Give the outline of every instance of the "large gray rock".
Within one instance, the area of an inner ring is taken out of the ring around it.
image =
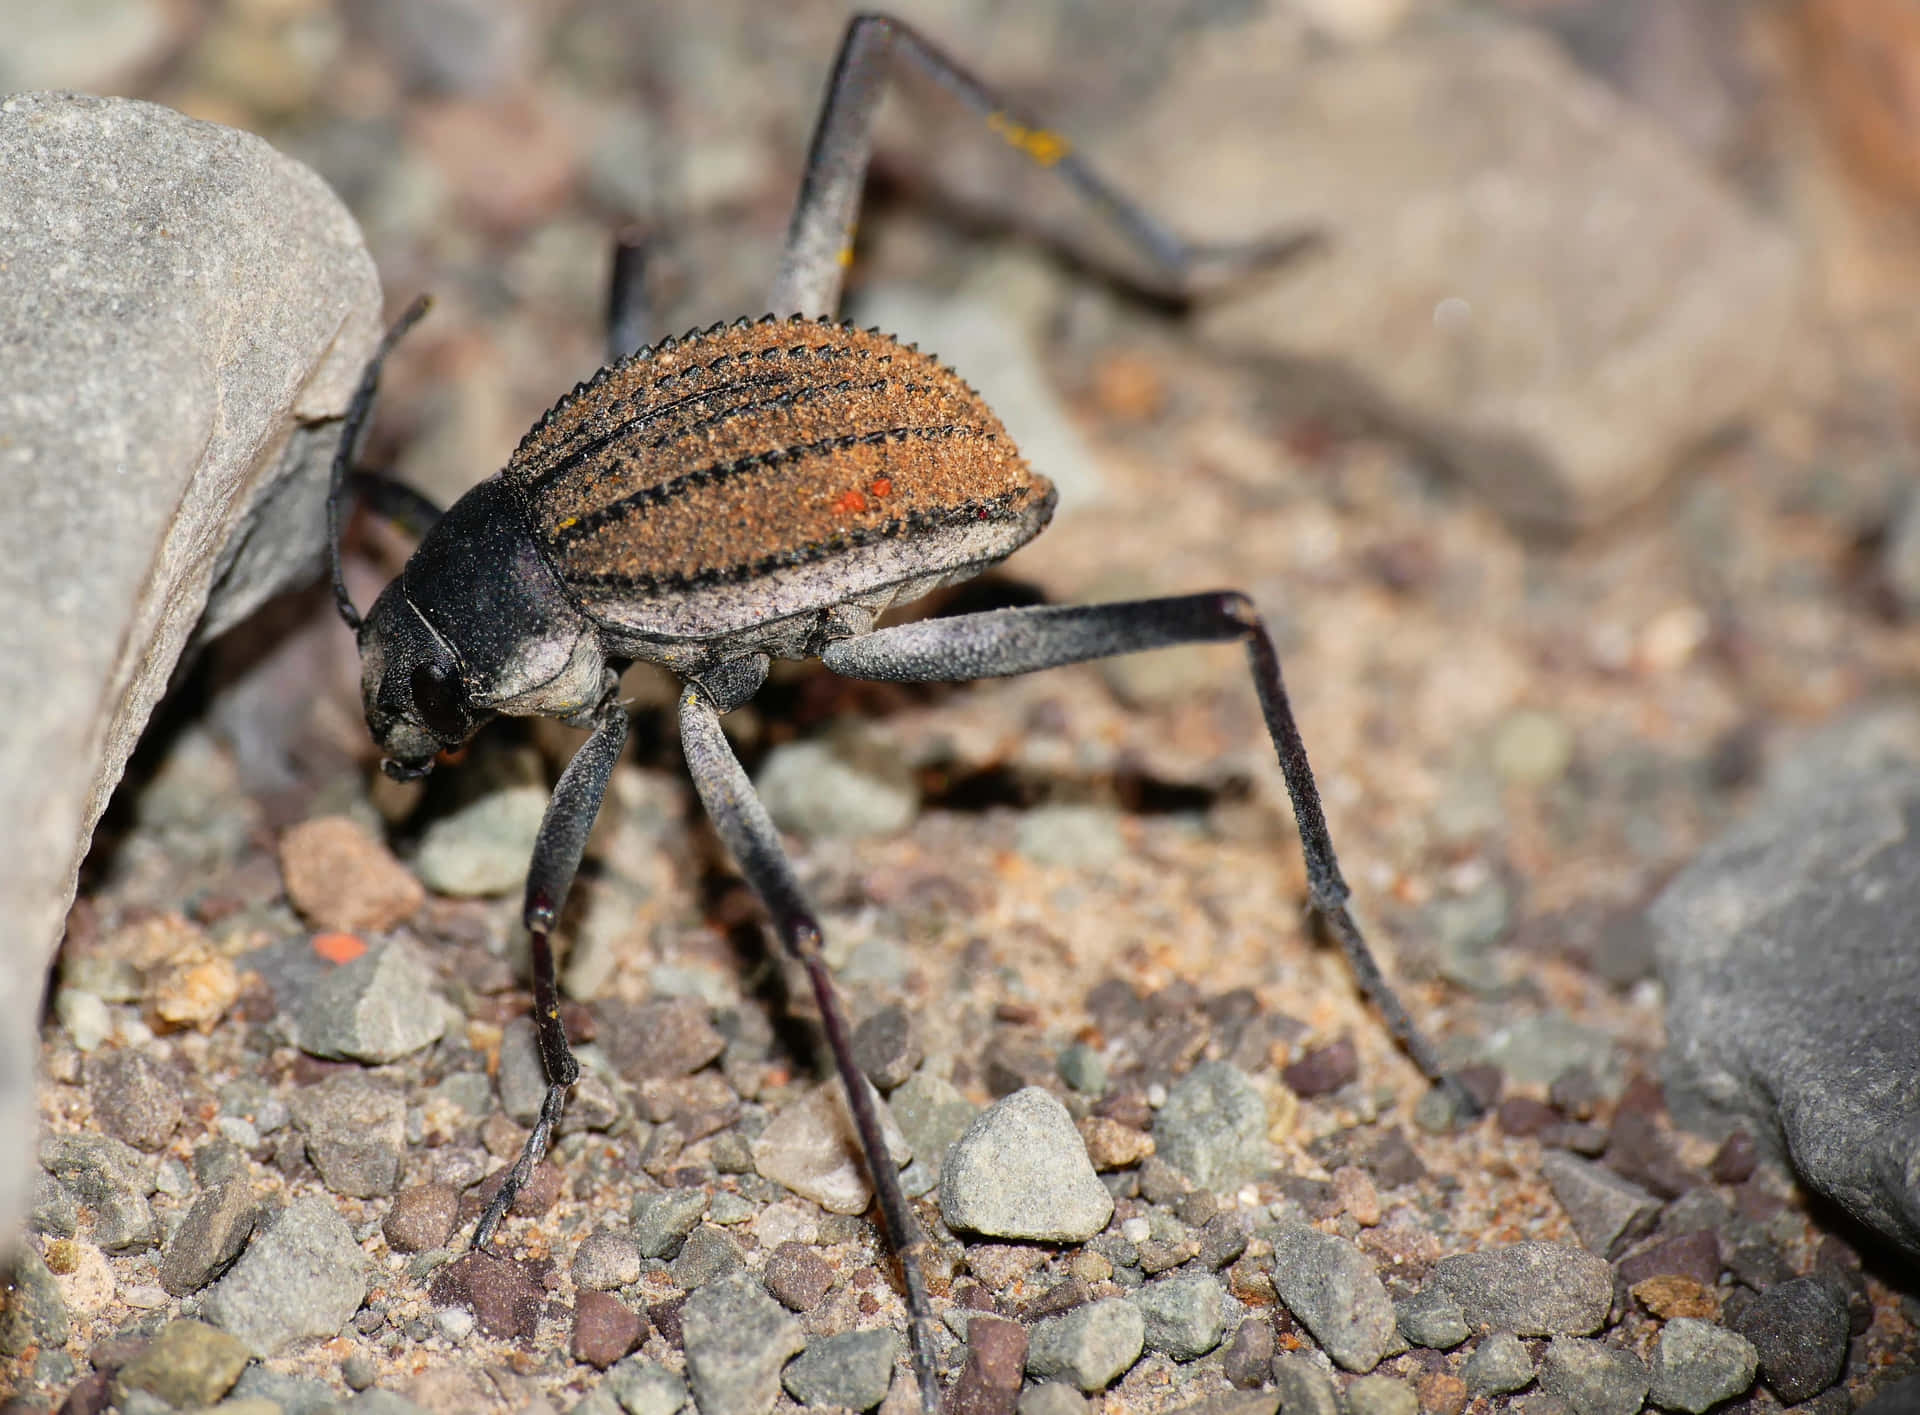
[[[374,268],[344,207],[315,175],[255,138],[143,103],[59,94],[17,94],[0,101],[0,367],[0,483],[9,489],[8,514],[0,518],[0,695],[11,715],[0,745],[0,798],[34,803],[30,830],[16,822],[0,862],[13,939],[0,964],[0,1233],[10,1233],[21,1209],[32,1114],[32,1057],[39,998],[91,832],[182,652],[241,619],[270,595],[319,567],[325,477],[340,416],[378,332],[379,294]]]
[[[1715,1136],[1740,1123],[1787,1154],[1805,1181],[1913,1255],[1920,1252],[1920,1017],[1912,1006],[1920,980],[1920,769],[1841,777],[1823,793],[1792,800],[1780,796],[1705,850],[1657,899],[1652,909],[1658,962],[1668,996],[1667,1098],[1676,1122]]]
[[[1750,213],[1659,124],[1580,71],[1546,38],[1516,27],[1474,23],[1420,26],[1388,44],[1316,52],[1225,29],[1189,46],[1148,112],[1094,145],[1126,182],[1195,233],[1218,241],[1310,227],[1326,237],[1320,249],[1204,310],[1200,328],[1219,344],[1273,358],[1324,397],[1359,406],[1438,450],[1509,517],[1563,531],[1595,524],[1645,496],[1693,444],[1752,409],[1764,393],[1792,317],[1796,259],[1787,239]]]

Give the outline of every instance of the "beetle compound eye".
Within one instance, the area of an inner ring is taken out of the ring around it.
[[[467,733],[467,720],[461,705],[459,690],[452,677],[434,664],[427,663],[416,666],[410,678],[415,709],[423,723],[438,737],[452,741],[460,741]]]

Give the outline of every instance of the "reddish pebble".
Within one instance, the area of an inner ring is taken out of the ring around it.
[[[1426,1415],[1460,1415],[1467,1405],[1468,1389],[1463,1378],[1443,1370],[1434,1370],[1423,1375],[1416,1384],[1420,1410]]]
[[[1559,1113],[1551,1106],[1539,1100],[1522,1095],[1513,1095],[1500,1102],[1496,1112],[1497,1123],[1503,1134],[1514,1137],[1532,1136],[1559,1122]]]
[[[1333,1092],[1355,1081],[1359,1075],[1357,1052],[1351,1039],[1343,1038],[1327,1046],[1312,1050],[1282,1070],[1283,1078],[1291,1090],[1303,1097],[1312,1097]]]
[[[1742,1184],[1752,1176],[1757,1166],[1757,1148],[1753,1137],[1743,1129],[1737,1129],[1723,1141],[1710,1162],[1709,1173],[1716,1183],[1731,1185]]]
[[[279,852],[282,874],[288,898],[304,919],[322,930],[357,933],[387,931],[419,910],[426,896],[420,883],[383,846],[348,817],[336,816],[315,819],[293,827],[281,836]]]
[[[461,1306],[473,1312],[480,1332],[490,1337],[530,1339],[535,1335],[546,1296],[544,1285],[536,1278],[529,1265],[481,1252],[471,1252],[439,1269],[430,1285],[429,1298],[438,1306]]]
[[[952,1389],[945,1407],[947,1415],[1013,1415],[1021,1388],[1028,1345],[1027,1331],[1018,1323],[983,1314],[972,1316],[967,1328],[967,1358],[958,1381]]]
[[[458,1215],[458,1195],[450,1184],[435,1182],[409,1188],[396,1194],[382,1226],[388,1245],[393,1251],[406,1253],[426,1251],[443,1246],[453,1231]]]
[[[577,1293],[571,1349],[575,1359],[603,1370],[625,1357],[642,1343],[647,1333],[647,1320],[608,1293],[587,1289]]]
[[[559,1198],[563,1178],[559,1170],[548,1162],[536,1167],[528,1182],[515,1196],[508,1213],[522,1217],[536,1217],[547,1212]],[[480,1210],[490,1204],[504,1182],[509,1169],[502,1169],[490,1175],[477,1186],[472,1195]]]
[[[803,1312],[817,1306],[832,1285],[833,1270],[823,1257],[805,1244],[789,1241],[779,1245],[767,1261],[763,1279],[771,1295],[794,1312]]]

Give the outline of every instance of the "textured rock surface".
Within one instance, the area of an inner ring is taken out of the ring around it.
[[[940,1188],[943,1217],[952,1228],[997,1237],[1056,1242],[1084,1241],[1104,1228],[1114,1209],[1112,1197],[1095,1174],[1084,1144],[1063,1104],[1041,1087],[1027,1087],[1001,1100],[977,1117],[947,1156]]]
[[[13,716],[0,748],[0,795],[35,802],[36,828],[19,834],[0,862],[15,938],[0,991],[13,1009],[0,1023],[0,1229],[19,1216],[31,1118],[31,1019],[92,830],[182,650],[236,622],[270,594],[317,568],[332,429],[378,332],[378,283],[352,220],[321,180],[259,139],[138,102],[23,93],[0,101],[0,230],[0,346],[8,372],[0,398],[0,478],[16,492],[0,534],[0,690]]]
[[[1328,240],[1266,286],[1216,306],[1202,325],[1220,343],[1322,367],[1336,398],[1361,402],[1438,448],[1507,515],[1563,529],[1594,524],[1644,496],[1694,442],[1751,410],[1767,384],[1791,317],[1794,260],[1789,242],[1754,218],[1671,138],[1536,36],[1488,25],[1299,63],[1229,35],[1195,53],[1140,135],[1115,150],[1150,150],[1159,160],[1140,185],[1174,210],[1206,210],[1210,229],[1231,238],[1312,226]],[[1602,285],[1607,299],[1569,298]]]
[[[1718,1135],[1744,1123],[1761,1139],[1783,1146],[1807,1182],[1911,1254],[1920,1254],[1920,1094],[1914,1059],[1920,1056],[1920,1018],[1908,1003],[1920,992],[1920,955],[1913,921],[1920,918],[1920,771],[1844,779],[1822,794],[1760,811],[1711,845],[1664,891],[1652,908],[1660,969],[1668,994],[1667,1096],[1676,1122]]]

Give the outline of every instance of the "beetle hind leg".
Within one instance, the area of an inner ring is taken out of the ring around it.
[[[971,112],[988,132],[1025,159],[1059,177],[1130,252],[1137,270],[1124,278],[1147,291],[1172,300],[1189,299],[1285,261],[1320,239],[1317,233],[1297,232],[1266,240],[1213,245],[1188,242],[1098,173],[1061,134],[1021,115],[958,62],[910,26],[886,14],[860,14],[848,23],[814,131],[768,308],[775,315],[835,316],[845,273],[850,262],[861,194],[871,154],[873,119],[895,68],[916,72]]]
[[[1289,790],[1305,860],[1312,904],[1344,952],[1362,989],[1421,1072],[1447,1095],[1456,1116],[1473,1116],[1481,1107],[1443,1066],[1431,1041],[1416,1024],[1383,974],[1348,906],[1349,889],[1340,870],[1304,744],[1293,715],[1272,639],[1247,597],[1236,592],[1217,592],[1122,603],[995,610],[897,625],[828,645],[821,658],[830,669],[853,678],[899,682],[964,681],[1017,674],[1180,644],[1236,641],[1244,644],[1263,714]]]

